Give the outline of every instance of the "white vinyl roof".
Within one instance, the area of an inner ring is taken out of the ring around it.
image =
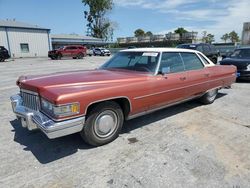
[[[188,49],[174,48],[132,48],[134,49],[129,49],[121,50],[121,52],[198,52],[195,50]]]

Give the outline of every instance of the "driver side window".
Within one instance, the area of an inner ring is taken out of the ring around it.
[[[172,73],[181,72],[185,70],[184,67],[183,62],[181,58],[179,53],[175,52],[166,52],[162,54],[162,57],[160,66],[159,70],[161,73],[163,68],[168,69],[169,73]]]

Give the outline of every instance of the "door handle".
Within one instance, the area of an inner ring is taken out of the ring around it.
[[[206,76],[204,77],[209,77],[211,75],[207,73],[208,74],[203,74]]]
[[[182,81],[186,80],[186,77],[180,77],[181,82]]]

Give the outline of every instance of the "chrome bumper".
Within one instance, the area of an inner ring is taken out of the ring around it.
[[[84,125],[85,119],[85,117],[80,117],[68,120],[57,122],[54,121],[42,113],[41,112],[32,110],[22,105],[22,99],[20,95],[14,95],[10,97],[11,102],[13,111],[16,115],[18,119],[21,119],[22,127],[28,128],[28,130],[32,130],[39,129],[49,138],[51,139],[68,135],[79,132],[81,131]]]

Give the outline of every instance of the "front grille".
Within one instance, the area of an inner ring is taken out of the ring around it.
[[[23,101],[23,106],[24,106],[33,110],[38,111],[39,109],[39,99],[38,94],[34,92],[21,90],[20,93],[21,96]]]

